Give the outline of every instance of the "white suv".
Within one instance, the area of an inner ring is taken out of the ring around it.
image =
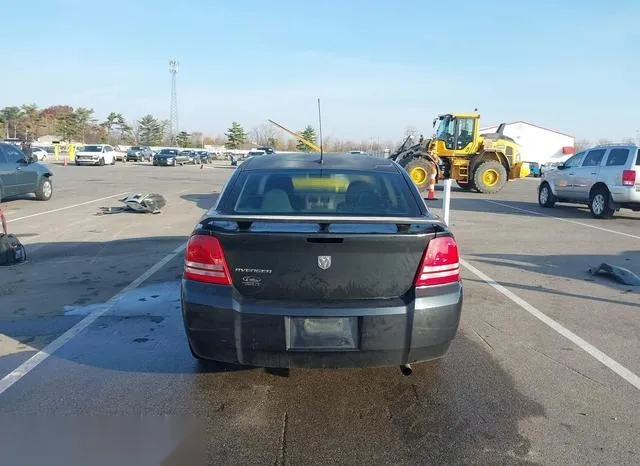
[[[608,218],[621,208],[627,208],[640,212],[640,152],[638,146],[633,144],[611,144],[596,146],[577,153],[555,169],[543,174],[538,189],[538,203],[544,207],[553,207],[556,202],[584,203],[589,205],[592,215],[596,218]]]
[[[75,158],[76,165],[83,165],[87,164],[92,165],[103,165],[107,164],[114,165],[116,162],[116,151],[111,145],[103,144],[97,144],[95,145],[88,145],[78,148]]]

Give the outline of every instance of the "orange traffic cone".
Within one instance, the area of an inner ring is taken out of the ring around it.
[[[68,164],[67,159],[69,157],[65,156],[64,161],[64,166],[68,166],[66,165]]]
[[[436,174],[434,170],[430,175],[429,182],[427,198],[427,200],[435,200],[435,190]]]

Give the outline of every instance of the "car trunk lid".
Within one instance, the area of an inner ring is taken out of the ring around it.
[[[399,233],[394,225],[363,225],[359,224],[334,226],[329,233],[314,232],[310,225],[286,225],[265,226],[253,225],[250,229],[230,232],[217,231],[215,235],[220,241],[234,286],[241,295],[258,299],[288,301],[317,301],[374,299],[402,297],[411,289],[424,252],[429,240],[435,236],[437,228],[433,226],[423,227],[420,232]]]

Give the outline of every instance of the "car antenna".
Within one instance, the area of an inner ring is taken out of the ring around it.
[[[323,162],[323,141],[322,130],[321,109],[320,104],[320,100],[318,97],[317,101],[318,105],[319,130],[320,144],[320,158],[319,163],[322,164]]]

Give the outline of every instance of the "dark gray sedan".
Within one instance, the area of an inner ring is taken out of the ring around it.
[[[405,373],[410,372],[410,363],[438,359],[445,355],[458,330],[463,296],[457,242],[445,224],[430,213],[413,182],[402,168],[393,161],[362,155],[324,155],[321,164],[316,153],[250,158],[232,174],[216,205],[200,220],[191,235],[186,249],[181,297],[182,310],[189,347],[195,358],[254,366],[288,368],[294,367],[325,368],[399,365]]]
[[[53,187],[51,178],[53,174],[45,164],[37,162],[37,158],[33,157],[29,158],[22,152],[20,148],[12,144],[0,143],[0,201],[5,197],[34,193],[37,199],[46,201],[52,197]]]

